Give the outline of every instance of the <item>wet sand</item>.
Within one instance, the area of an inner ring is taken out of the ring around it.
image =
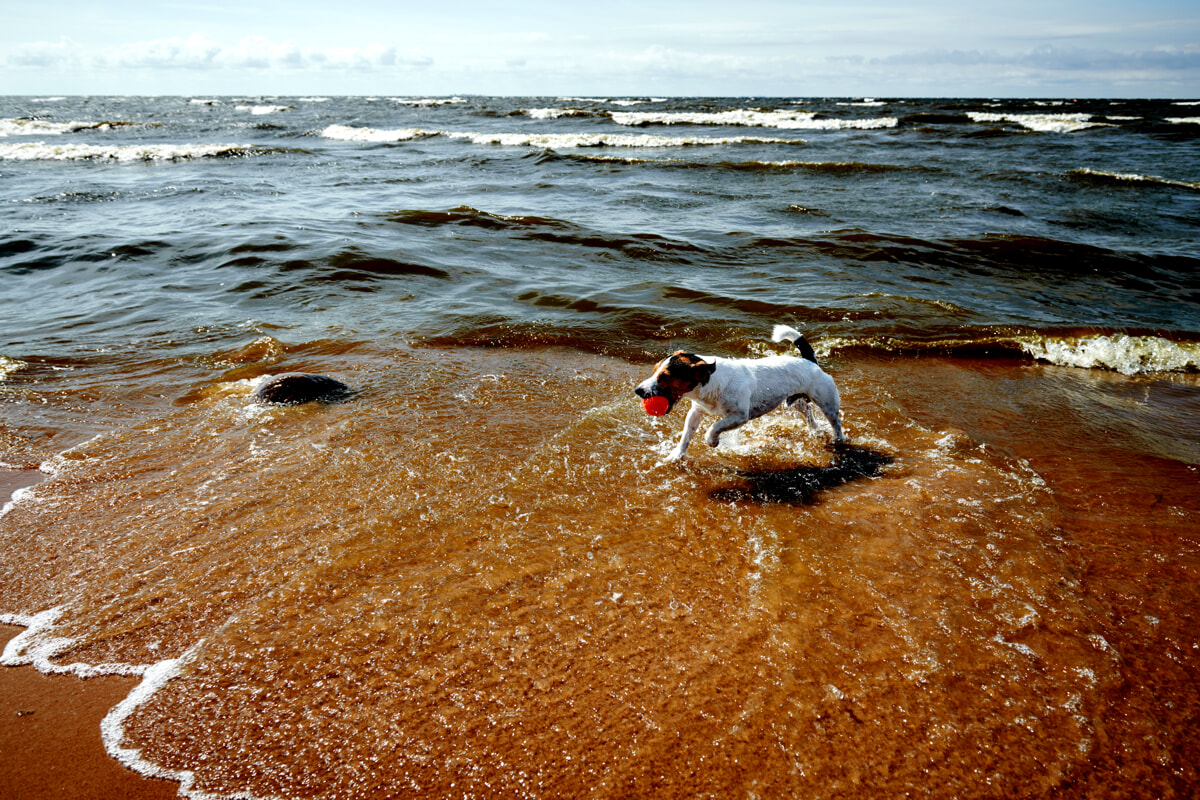
[[[100,735],[100,720],[138,684],[138,678],[108,677],[83,680],[72,676],[46,676],[29,667],[1,667],[0,678],[0,797],[24,800],[85,800],[154,800],[177,797],[178,783],[144,778],[107,756]],[[0,649],[23,630],[20,626],[0,626]]]
[[[27,800],[74,800],[152,800],[177,796],[178,783],[146,778],[124,767],[108,755],[101,740],[100,723],[104,716],[127,695],[140,679],[115,676],[83,680],[72,676],[47,676],[30,667],[0,667],[0,797]],[[45,476],[35,470],[0,470],[0,497],[9,499],[15,491],[35,484]],[[25,629],[19,626],[0,625],[0,651]]]
[[[337,560],[307,568],[271,599],[271,612],[210,637],[204,660],[131,717],[126,732],[156,765],[209,770],[201,789],[303,797],[376,797],[403,790],[396,775],[418,782],[425,796],[457,796],[464,781],[528,796],[720,796],[759,786],[766,796],[889,796],[899,789],[929,797],[1183,797],[1198,787],[1195,609],[1200,608],[1195,512],[1200,506],[1196,443],[1185,421],[1200,414],[1194,378],[1138,379],[998,361],[862,359],[838,370],[856,432],[886,444],[898,463],[882,480],[855,480],[813,503],[776,502],[759,484],[726,486],[732,469],[701,449],[687,470],[642,469],[650,441],[617,432],[650,428],[618,401],[598,409],[596,397],[623,397],[634,368],[597,359],[567,360],[559,352],[439,355],[438,395],[407,386],[371,400],[386,415],[367,419],[345,408],[277,416],[271,424],[274,472],[237,470],[204,509],[214,515],[227,502],[248,536],[259,528],[233,479],[253,474],[256,496],[285,497],[297,474],[344,482],[308,485],[333,516],[399,496],[383,522],[356,515],[368,535],[340,543]],[[23,668],[4,670],[4,752],[39,746],[6,768],[1,797],[174,797],[175,783],[141,780],[107,757],[99,741],[99,721],[137,681],[48,677]],[[122,520],[133,546],[162,532],[121,516],[118,503],[135,495],[109,476],[134,472],[142,504],[161,496],[188,519],[179,485],[200,485],[234,459],[224,451],[180,465],[171,444],[199,429],[203,408],[185,408],[138,440],[134,430],[91,445],[109,449],[117,470],[71,487],[71,505],[9,520],[15,529],[70,531],[89,507],[99,520]],[[414,426],[408,397],[459,397],[488,413],[488,426],[472,431],[447,401]],[[680,496],[683,526],[652,537],[631,531],[626,507],[596,499],[635,496],[642,529],[661,530],[653,511]],[[361,495],[381,435],[385,457],[399,451],[391,433],[403,433],[408,479],[388,459],[376,482],[387,495]],[[145,623],[170,657],[199,634],[149,626],[167,615],[151,593]],[[146,574],[135,558],[111,570],[123,625],[139,613],[121,576]],[[526,508],[550,520],[588,518],[589,537],[554,535],[517,512]],[[156,545],[143,555],[153,567],[165,552],[231,551],[209,538]],[[58,789],[63,762],[99,782],[72,795]],[[310,452],[360,453],[348,470],[298,459]],[[43,581],[27,581],[26,610],[53,606]],[[72,653],[89,664],[112,658],[100,636]],[[324,506],[311,502],[300,521],[309,541]],[[76,755],[54,735],[92,743],[91,756]],[[762,561],[740,541],[780,542]],[[518,476],[494,500],[489,474]],[[469,455],[469,470],[446,469],[445,453]],[[437,504],[417,495],[437,488],[431,474],[449,486]],[[820,449],[804,475],[828,475]],[[541,447],[495,448],[496,435]],[[558,427],[571,422],[547,442],[530,427]],[[239,753],[204,765],[195,753]],[[118,542],[111,534],[89,542],[100,549]],[[790,441],[786,425],[764,438]],[[315,625],[336,600],[331,625]],[[263,423],[221,431],[264,432]],[[799,753],[805,773],[787,771]],[[431,546],[430,525],[446,538]]]

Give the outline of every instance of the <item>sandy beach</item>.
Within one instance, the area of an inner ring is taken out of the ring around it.
[[[25,800],[52,798],[59,800],[152,800],[177,796],[177,783],[141,777],[107,755],[100,736],[100,721],[139,682],[137,678],[107,677],[83,680],[70,676],[46,676],[29,667],[0,667],[0,751],[5,754],[0,771],[0,796]],[[0,625],[0,648],[21,632],[22,627]]]
[[[107,756],[100,735],[100,721],[137,683],[139,679],[113,676],[83,680],[72,676],[47,676],[30,667],[1,667],[0,672],[0,752],[5,753],[0,768],[0,797],[28,800],[86,798],[90,800],[150,800],[177,796],[177,783],[144,778]],[[1,470],[0,475],[0,496],[10,498],[13,492],[36,483],[44,475],[34,470]],[[0,650],[25,629],[18,626],[0,625]]]

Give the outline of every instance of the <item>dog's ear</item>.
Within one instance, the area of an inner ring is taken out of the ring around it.
[[[706,384],[713,374],[717,364],[699,360],[695,367],[701,385]]]
[[[711,377],[717,365],[705,361],[697,355],[680,350],[675,352],[670,359],[671,372],[677,377],[684,377],[684,373],[698,385],[704,385]]]

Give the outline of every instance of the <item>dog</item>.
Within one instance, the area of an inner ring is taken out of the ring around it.
[[[845,440],[840,421],[840,397],[835,382],[817,363],[812,347],[799,331],[787,326],[776,325],[771,339],[777,342],[792,341],[801,356],[779,355],[756,359],[727,358],[698,355],[679,350],[658,364],[652,376],[633,389],[639,398],[666,397],[668,414],[682,398],[692,400],[677,447],[665,458],[668,464],[683,458],[705,414],[718,417],[707,431],[705,441],[712,447],[718,446],[721,435],[786,404],[790,408],[800,404],[811,430],[817,428],[809,403],[817,405],[832,426],[836,443],[841,445]]]

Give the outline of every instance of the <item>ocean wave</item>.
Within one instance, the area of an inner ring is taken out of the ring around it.
[[[892,128],[898,126],[898,118],[892,117],[861,119],[818,119],[815,112],[787,110],[762,111],[747,109],[737,109],[723,112],[611,112],[610,117],[618,124],[625,126],[668,125],[686,124],[697,125],[724,125],[748,127],[768,127],[782,129],[827,130]]]
[[[1120,333],[1051,333],[1031,331],[1015,331],[1008,333],[988,333],[953,335],[941,338],[913,339],[901,335],[835,336],[813,342],[818,355],[827,356],[836,351],[875,350],[892,353],[948,353],[972,357],[1028,358],[1056,366],[1110,371],[1128,375],[1163,373],[1194,373],[1200,371],[1200,342],[1180,342],[1153,335],[1132,335]]]
[[[1093,121],[1093,115],[1084,113],[1038,114],[1025,114],[978,112],[967,112],[967,116],[976,123],[1015,123],[1031,131],[1057,133],[1071,133],[1094,127],[1106,127],[1108,123]]]
[[[195,144],[183,145],[80,145],[76,144],[64,145],[39,143],[0,144],[0,161],[94,161],[109,160],[121,162],[154,161],[181,161],[199,158],[222,157],[244,157],[273,151],[269,149],[251,145],[222,144],[206,145]]]
[[[27,366],[25,362],[0,355],[0,381],[4,381],[8,379],[9,375]]]
[[[1173,124],[1200,124],[1200,117],[1170,117],[1166,119],[1166,121]]]
[[[332,125],[323,130],[320,135],[326,138],[354,141],[377,142],[399,142],[438,136],[484,145],[524,146],[548,149],[562,148],[567,149],[605,147],[656,148],[713,145],[731,145],[748,143],[769,144],[803,144],[805,140],[755,137],[668,137],[664,136],[598,133],[562,133],[552,134],[501,132],[470,132],[438,131],[414,128],[389,130]]]
[[[360,128],[336,124],[323,129],[320,134],[324,138],[337,140],[369,142],[399,142],[431,137],[440,135],[439,131],[426,130],[417,128],[391,129]]]
[[[0,119],[0,137],[42,135],[64,135],[86,130],[108,131],[114,128],[148,126],[144,124],[124,121],[83,121],[53,122],[44,120],[20,118],[16,119]]]
[[[391,101],[399,104],[417,107],[435,107],[444,105],[463,104],[468,102],[466,98],[456,96],[447,98],[389,98]]]
[[[1094,179],[1131,183],[1146,183],[1200,191],[1200,182],[1192,182],[1176,180],[1155,176],[1151,176],[1132,173],[1120,173],[1088,168],[1081,168],[1069,172],[1073,175]]]
[[[566,108],[545,108],[525,109],[524,114],[532,119],[541,120],[547,120],[558,119],[568,117],[589,117],[602,116],[601,112],[591,109],[586,109],[574,107]]]
[[[1128,375],[1159,372],[1200,372],[1200,343],[1181,343],[1154,336],[1134,336],[1122,334],[1089,336],[1038,336],[1016,340],[1023,350],[1036,359],[1060,366],[1094,369],[1105,369]]]
[[[264,115],[278,113],[290,110],[294,110],[294,106],[272,105],[239,105],[234,108],[239,111],[247,111],[254,115]]]
[[[831,162],[791,160],[769,161],[760,160],[742,161],[697,161],[668,158],[643,158],[624,156],[573,154],[567,158],[582,162],[618,164],[632,166],[644,165],[668,168],[728,170],[738,172],[810,172],[828,174],[859,174],[908,170],[906,166],[849,161]]]
[[[805,140],[739,136],[733,137],[673,137],[649,135],[611,134],[604,133],[584,134],[470,133],[466,132],[451,132],[443,134],[449,138],[468,140],[475,144],[491,144],[511,146],[529,146],[552,149],[561,148],[569,149],[603,147],[650,148],[752,144],[804,144]]]

